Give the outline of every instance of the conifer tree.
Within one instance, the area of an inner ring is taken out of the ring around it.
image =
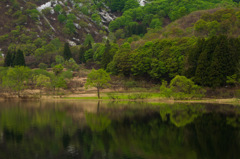
[[[13,65],[16,66],[25,66],[25,61],[24,57],[23,52],[19,49],[16,54],[14,58]]]
[[[228,49],[228,40],[226,36],[220,36],[218,42],[219,40],[219,46],[218,44],[213,54],[211,65],[209,71],[209,78],[210,86],[216,87],[221,86],[223,86],[225,83],[226,85],[226,77],[232,75],[233,73],[234,68],[231,65],[232,61],[231,60],[231,56]]]
[[[186,69],[184,73],[186,77],[190,78],[194,76],[195,74],[196,69],[198,64],[198,59],[201,53],[203,52],[205,43],[205,39],[203,38],[199,38],[196,45],[191,49],[189,51],[186,62],[185,66],[185,70]]]
[[[72,58],[72,54],[68,43],[65,43],[64,48],[63,56],[65,60],[70,60],[68,59]]]
[[[87,46],[86,51],[93,48],[92,47],[91,41],[89,41]]]
[[[81,64],[86,62],[85,59],[85,52],[86,50],[85,46],[81,46],[80,48],[79,55],[79,60]]]
[[[13,51],[11,57],[11,63],[12,61],[11,66],[14,66],[14,62],[16,54],[16,51]]]
[[[204,45],[203,44],[204,48],[202,52],[199,57],[198,62],[197,68],[196,69],[194,81],[198,84],[202,85],[203,86],[209,86],[209,70],[211,63],[212,59],[212,55],[215,49],[218,42],[218,38],[214,36],[212,38],[208,39]]]
[[[106,69],[107,65],[110,63],[113,58],[111,54],[110,56],[110,52],[111,46],[109,42],[109,40],[107,40],[105,46],[105,50],[102,56],[102,61],[101,62],[102,68]]]
[[[8,67],[12,65],[13,61],[12,63],[12,56],[10,52],[8,51],[5,57],[4,62],[4,67]]]
[[[231,56],[230,59],[231,62],[230,65],[233,69],[232,75],[236,73],[238,73],[238,67],[237,67],[239,63],[239,59],[240,55],[239,57],[240,47],[240,40],[239,42],[238,38],[230,38],[228,44],[229,55]]]

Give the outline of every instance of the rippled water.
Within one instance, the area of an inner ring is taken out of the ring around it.
[[[40,102],[0,102],[0,158],[3,159],[104,159],[240,159],[240,107],[228,105],[200,104],[172,104],[150,103],[132,103],[126,102],[110,103],[90,101],[44,101]]]

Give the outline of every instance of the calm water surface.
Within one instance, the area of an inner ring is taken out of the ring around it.
[[[228,105],[198,104],[190,104],[130,103],[126,102],[112,103],[102,103],[86,101],[44,101],[40,102],[0,102],[0,158],[3,159],[240,159],[240,107]]]

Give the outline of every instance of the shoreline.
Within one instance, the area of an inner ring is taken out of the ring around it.
[[[14,96],[4,97],[0,97],[0,101],[43,101],[48,100],[67,101],[72,101],[70,100],[79,101],[90,101],[88,100],[95,101],[100,101],[119,102],[123,101],[136,102],[144,102],[163,103],[172,103],[170,104],[177,103],[204,103],[221,104],[225,104],[240,105],[240,99],[238,98],[209,98],[182,100],[175,100],[171,98],[161,98],[163,97],[154,98],[136,99],[110,99],[110,98],[106,96],[102,96],[102,98],[100,99],[98,99],[96,94],[92,93],[90,97],[87,93],[84,97],[84,94],[80,94],[82,95],[77,97],[75,93],[74,96],[69,95],[65,96],[65,95],[60,96],[52,95],[45,95],[40,98],[38,97],[40,96],[29,96],[19,97],[21,98]],[[122,94],[126,94],[128,93],[124,93]]]

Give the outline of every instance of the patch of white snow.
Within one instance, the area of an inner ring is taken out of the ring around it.
[[[76,43],[70,40],[67,40],[67,42],[68,42],[70,46],[76,46]]]
[[[52,2],[50,2],[52,1],[48,2],[38,7],[37,8],[38,11],[40,12],[44,9],[51,7]]]

